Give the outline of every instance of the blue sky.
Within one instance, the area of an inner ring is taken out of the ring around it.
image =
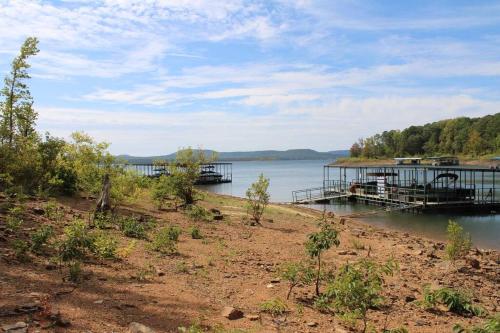
[[[348,148],[357,138],[372,135],[380,131],[460,116],[474,117],[500,112],[500,1],[322,1],[168,0],[108,0],[12,1],[0,0],[0,71],[5,74],[24,37],[33,36],[39,37],[41,52],[33,60],[31,87],[39,117],[39,130],[66,138],[73,131],[82,130],[101,140],[111,142],[111,152],[144,155],[168,153],[185,146],[201,147],[223,151],[300,148],[311,148],[323,151]]]

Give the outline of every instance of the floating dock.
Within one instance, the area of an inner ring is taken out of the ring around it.
[[[386,206],[388,210],[409,211],[426,211],[459,210],[466,212],[480,212],[489,213],[493,211],[500,212],[500,170],[492,168],[475,168],[452,166],[402,165],[360,166],[347,166],[325,165],[323,173],[323,186],[309,189],[293,191],[292,196],[295,204],[325,203],[340,200],[351,201]]]
[[[200,174],[196,184],[199,185],[203,185],[225,183],[232,183],[232,163],[224,162],[215,162],[211,163],[200,164]],[[126,164],[126,168],[133,170],[142,175],[150,177],[158,177],[162,175],[169,175],[169,167],[168,162],[164,164]]]

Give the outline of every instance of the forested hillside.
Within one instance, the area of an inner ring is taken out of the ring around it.
[[[475,157],[488,154],[500,153],[500,113],[479,118],[471,118],[463,117],[435,122],[420,126],[411,126],[403,130],[391,130],[360,140],[352,145],[350,149],[351,157],[362,157],[369,158],[422,155],[424,156],[440,154],[467,155]]]

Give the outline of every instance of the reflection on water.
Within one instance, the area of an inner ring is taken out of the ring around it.
[[[233,162],[233,183],[206,186],[202,188],[218,193],[244,197],[246,190],[257,178],[261,172],[270,179],[270,188],[271,200],[275,202],[288,202],[292,201],[291,194],[292,190],[321,186],[323,178],[323,166],[330,161],[250,161],[246,162]],[[446,227],[449,219],[453,219],[464,227],[466,231],[470,232],[474,243],[481,247],[500,249],[500,214],[480,215],[424,214],[399,213],[395,212],[389,213],[383,212],[378,214],[363,217],[362,220],[373,225],[395,229],[442,240],[445,236]],[[356,212],[371,211],[380,209],[380,207],[360,204],[346,204],[338,203],[329,205],[309,205],[314,208],[329,210],[341,215]]]

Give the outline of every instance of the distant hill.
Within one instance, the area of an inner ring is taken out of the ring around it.
[[[340,157],[345,157],[349,155],[349,150],[340,150],[325,152],[320,152],[310,149],[291,149],[283,151],[273,150],[242,152],[217,152],[218,160],[221,161],[241,161],[264,160],[331,160]],[[126,155],[120,155],[116,157],[126,160],[131,163],[141,163],[148,164],[155,160],[171,160],[175,159],[176,153],[166,155],[141,157]],[[204,150],[204,154],[207,156],[211,156],[214,151],[212,150]]]

